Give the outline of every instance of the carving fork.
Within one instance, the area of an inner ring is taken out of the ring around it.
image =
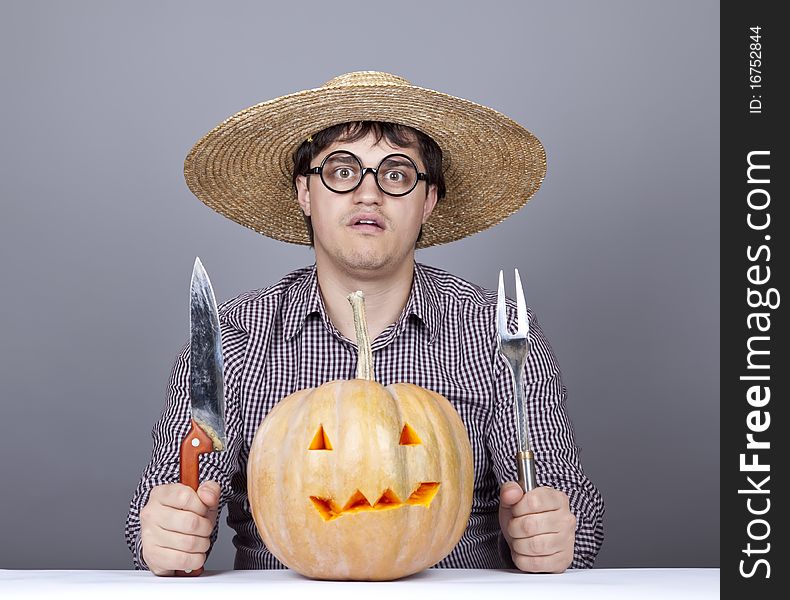
[[[516,457],[519,484],[525,493],[537,487],[533,453],[530,446],[526,415],[524,368],[530,349],[528,337],[529,329],[526,304],[518,269],[515,269],[517,316],[517,332],[511,335],[508,330],[503,274],[500,269],[497,302],[497,335],[499,350],[506,360],[513,376],[515,392],[516,420],[518,443],[518,450]]]

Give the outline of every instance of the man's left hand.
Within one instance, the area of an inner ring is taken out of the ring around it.
[[[500,501],[499,518],[502,531],[511,551],[511,555],[517,568],[523,571],[538,573],[563,573],[572,563],[575,536],[576,519],[569,507],[569,499],[564,492],[548,487],[538,487],[524,494],[517,482],[507,482],[500,488]]]

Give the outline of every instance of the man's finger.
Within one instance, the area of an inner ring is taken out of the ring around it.
[[[208,517],[204,517],[190,511],[174,509],[168,509],[167,514],[161,519],[160,524],[161,528],[165,530],[183,534],[209,537],[213,531],[214,527],[214,520]]]
[[[160,566],[158,570],[163,571],[179,570],[188,571],[195,570],[203,566],[206,560],[205,553],[187,553],[167,548],[159,547],[155,547],[146,553],[146,561],[150,560]]]
[[[219,503],[221,488],[217,482],[209,480],[202,483],[198,490],[198,495],[200,499],[205,505],[211,509],[217,507]]]
[[[564,551],[546,556],[524,556],[513,553],[513,561],[520,570],[533,573],[561,573],[565,571],[571,563],[571,558]]]
[[[205,517],[208,513],[208,507],[201,500],[195,491],[190,487],[180,483],[176,483],[156,488],[152,492],[152,499],[156,493],[155,499],[164,506],[194,513]]]
[[[530,514],[540,513],[554,511],[562,509],[568,506],[568,500],[565,494],[549,487],[538,487],[524,494],[522,499],[512,507],[512,513],[514,517]]]
[[[210,546],[210,538],[206,537],[186,534],[166,530],[162,529],[157,537],[157,545],[163,548],[167,548],[172,550],[194,554],[195,553],[206,553]]]
[[[512,540],[511,549],[517,555],[533,557],[542,557],[554,555],[564,550],[563,539],[559,536],[555,534],[543,534],[528,538],[516,539]]]
[[[500,489],[500,506],[503,508],[509,508],[517,504],[522,498],[524,494],[518,483],[511,481],[503,484]]]
[[[552,512],[539,513],[530,514],[514,518],[510,520],[507,526],[507,534],[513,539],[527,538],[543,534],[560,532],[557,526],[557,519],[553,518]]]

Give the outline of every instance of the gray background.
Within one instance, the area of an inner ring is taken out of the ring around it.
[[[0,21],[0,83],[2,90],[0,149],[0,374],[2,413],[0,420],[0,568],[130,568],[122,529],[129,499],[151,450],[150,429],[160,410],[171,364],[188,335],[188,283],[195,255],[202,257],[220,301],[247,290],[269,285],[289,270],[312,262],[311,250],[269,240],[220,217],[193,197],[182,179],[182,159],[200,136],[232,113],[265,99],[316,86],[343,72],[365,69],[391,71],[419,84],[494,107],[534,131],[548,150],[548,173],[544,185],[525,209],[495,228],[450,245],[418,252],[418,259],[494,288],[498,269],[518,266],[529,297],[562,364],[583,463],[606,499],[606,537],[597,567],[714,567],[719,561],[719,10],[717,1],[371,2],[2,1]],[[231,568],[233,547],[224,516],[221,537],[207,568]]]

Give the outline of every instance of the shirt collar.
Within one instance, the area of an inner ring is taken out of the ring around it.
[[[317,271],[315,263],[305,274],[294,282],[288,290],[283,322],[283,337],[288,340],[300,332],[307,318],[314,314],[320,315],[329,329],[336,332],[335,328],[330,322],[318,286]],[[429,343],[433,343],[437,337],[443,314],[436,283],[421,263],[415,263],[413,283],[404,309],[394,328],[398,333],[404,328],[409,317],[413,315],[423,323],[429,333]]]
[[[283,312],[283,336],[287,341],[300,331],[309,315],[317,313],[325,316],[325,311],[318,287],[316,266],[315,264],[301,277],[291,284],[287,293],[287,305]]]
[[[429,335],[429,343],[433,343],[438,333],[443,313],[440,303],[436,284],[425,269],[420,263],[415,262],[414,276],[411,291],[402,316],[407,317],[414,314],[425,326]]]

